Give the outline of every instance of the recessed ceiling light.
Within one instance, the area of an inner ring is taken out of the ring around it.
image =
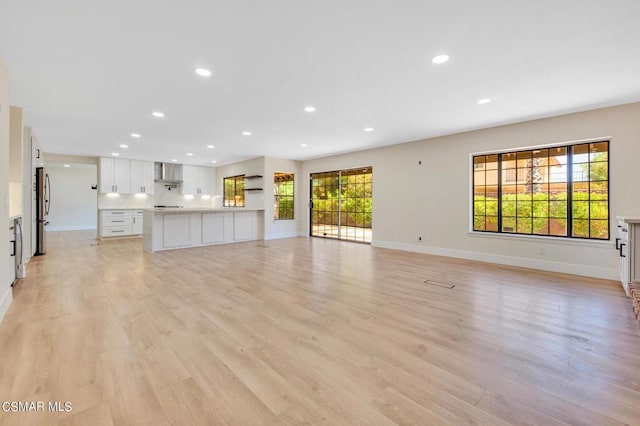
[[[309,112],[315,112],[316,110],[317,109],[313,106],[308,106],[304,108],[304,111]]]
[[[449,56],[445,54],[440,54],[442,55],[438,55],[432,58],[432,62],[435,64],[441,64],[446,62],[449,60]]]
[[[112,156],[119,156],[120,154],[116,152],[114,152],[113,151]]]
[[[252,133],[248,131],[244,131],[243,130],[242,135],[246,136],[250,136]]]
[[[374,129],[372,127],[369,127],[362,129],[366,132],[372,132]]]
[[[154,117],[161,118],[165,117],[165,114],[163,112],[155,111],[153,112],[152,113],[152,114]]]
[[[177,162],[177,159],[173,159],[170,161],[174,162]]]
[[[207,148],[212,149],[216,148],[215,147],[214,145],[207,145]]]
[[[210,70],[203,68],[197,68],[195,71],[195,73],[201,76],[207,77],[211,76],[212,72]]]
[[[141,136],[140,134],[136,133],[131,133],[131,135],[130,136],[134,138],[140,138]]]
[[[125,144],[122,144],[118,146],[120,146],[120,147],[125,149],[129,147],[129,146]]]
[[[299,145],[302,147],[307,147],[308,145],[304,143]]]
[[[195,154],[191,153],[186,153],[187,156],[192,156]]]
[[[69,164],[65,164],[63,165],[65,168],[69,168],[71,166]]]
[[[481,105],[483,104],[487,104],[491,102],[491,99],[487,98],[484,98],[477,101],[477,103]]]
[[[212,160],[211,163],[215,163],[214,164],[218,162],[216,160]]]

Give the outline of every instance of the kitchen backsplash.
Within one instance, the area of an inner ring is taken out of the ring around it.
[[[98,199],[98,209],[136,209],[153,208],[154,205],[177,205],[187,207],[221,207],[221,196],[214,196],[204,199],[199,196],[186,197],[180,193],[179,187],[169,190],[162,184],[155,183],[155,195],[144,195],[122,194],[115,196],[104,194],[99,194]]]

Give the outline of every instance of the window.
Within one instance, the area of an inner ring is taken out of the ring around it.
[[[521,151],[473,156],[473,230],[484,232],[539,235],[604,240],[609,240],[609,181],[609,141],[594,142]]]
[[[288,173],[274,172],[274,220],[290,220],[294,219],[294,174]]]
[[[223,180],[223,198],[224,196],[223,205],[225,207],[245,207],[245,186],[244,175],[237,175],[239,176],[225,177]]]

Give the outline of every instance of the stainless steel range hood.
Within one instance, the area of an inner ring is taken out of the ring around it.
[[[181,184],[183,181],[183,168],[181,164],[167,163],[156,162],[154,166],[155,166],[155,176],[154,178],[155,182],[166,184]]]

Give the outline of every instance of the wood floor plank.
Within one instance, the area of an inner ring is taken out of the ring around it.
[[[48,254],[31,259],[27,277],[14,288],[14,301],[0,326],[0,398],[4,401],[71,401],[72,412],[0,412],[0,424],[172,424],[269,425],[278,424],[446,424],[601,425],[640,424],[640,334],[621,286],[617,282],[383,249],[323,239],[297,238],[269,241],[265,248],[253,242],[145,254],[140,239],[97,241],[90,231],[50,233]],[[428,279],[455,284],[453,289],[426,285]]]

